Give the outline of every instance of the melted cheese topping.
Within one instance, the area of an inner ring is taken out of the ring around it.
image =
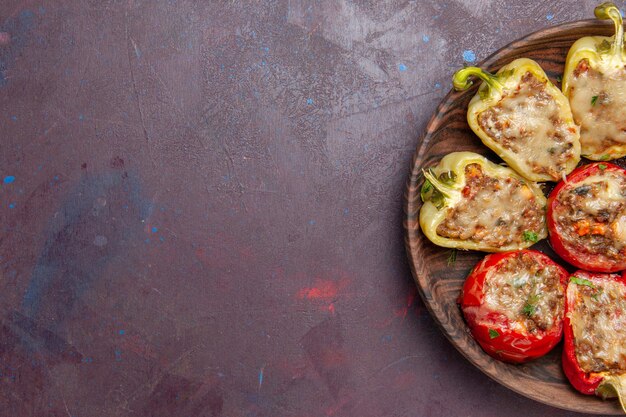
[[[557,196],[557,203],[554,214],[557,230],[566,246],[573,250],[601,257],[611,261],[619,261],[625,258],[624,248],[626,248],[626,178],[619,172],[608,170],[586,178],[580,182],[568,184]]]
[[[462,192],[464,198],[455,207],[447,209],[446,217],[437,228],[437,234],[443,237],[462,240],[470,240],[485,243],[493,247],[501,247],[506,245],[522,243],[524,239],[524,232],[531,232],[539,234],[543,231],[545,222],[544,210],[540,206],[530,188],[519,179],[510,177],[504,178],[491,177],[483,173],[479,164],[470,164],[465,168],[466,185]]]
[[[575,301],[568,314],[573,330],[576,356],[581,368],[586,372],[597,372],[626,371],[626,287],[621,283],[611,280],[591,280],[593,287],[569,283],[567,299]]]
[[[523,76],[517,90],[505,92],[504,96],[498,104],[481,113],[478,117],[479,124],[486,134],[505,149],[515,154],[515,159],[522,162],[529,172],[533,172],[537,174],[546,174],[558,181],[567,168],[567,162],[575,158],[573,147],[577,137],[577,127],[566,124],[561,118],[561,110],[555,98],[546,91],[546,85],[538,80],[534,75],[528,73]]]
[[[606,159],[612,158],[610,154],[610,148],[615,145],[626,145],[626,68],[618,69],[606,73],[602,73],[590,67],[586,60],[582,60],[574,72],[571,82],[569,97],[571,106],[575,121],[580,127],[580,138],[583,155],[607,155]]]
[[[535,257],[527,253],[522,253],[518,256],[508,258],[495,268],[487,273],[484,290],[485,292],[484,305],[488,310],[497,312],[506,316],[509,320],[511,329],[526,334],[549,329],[562,319],[564,308],[564,290],[560,282],[559,268],[553,265],[544,265]]]

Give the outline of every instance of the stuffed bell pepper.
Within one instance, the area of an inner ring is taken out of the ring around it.
[[[618,397],[625,412],[626,384],[626,279],[616,274],[606,274],[578,271],[570,278],[566,293],[564,332],[564,345],[562,357],[563,370],[572,385],[581,393],[590,395],[595,394],[604,398]]]
[[[425,180],[421,190],[423,205],[420,211],[420,226],[425,235],[436,245],[452,248],[480,250],[490,252],[501,252],[525,248],[546,237],[545,211],[546,199],[537,184],[527,181],[509,168],[492,163],[481,155],[469,152],[455,152],[445,156],[437,166],[424,170]]]
[[[567,262],[581,269],[599,272],[614,272],[626,269],[626,170],[608,162],[597,162],[580,167],[570,174],[565,181],[559,183],[551,193],[548,200],[547,220],[551,246]]]
[[[540,66],[533,60],[522,58],[515,60],[501,68],[495,75],[474,67],[467,67],[460,70],[453,77],[454,87],[458,90],[464,90],[472,86],[471,75],[480,78],[483,82],[469,104],[467,118],[469,125],[484,144],[495,152],[510,166],[524,177],[532,181],[557,181],[573,170],[580,160],[579,128],[574,121],[567,98],[550,81]]]
[[[626,155],[626,53],[624,49],[624,34],[620,10],[613,3],[603,3],[595,9],[596,18],[613,20],[615,27],[615,35],[611,37],[597,36],[581,38],[574,43],[568,52],[563,77],[563,92],[569,99],[575,121],[580,127],[581,154],[591,160],[612,160]]]
[[[564,294],[568,276],[567,271],[544,254],[533,250],[518,251],[487,255],[470,273],[463,286],[460,298],[461,309],[474,338],[488,354],[499,360],[516,363],[520,363],[543,356],[560,341],[563,327],[564,301]]]

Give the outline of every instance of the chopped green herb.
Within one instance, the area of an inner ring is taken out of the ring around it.
[[[598,98],[597,94],[596,96],[593,96],[591,100],[591,104],[594,105],[596,104]]]
[[[447,261],[447,266],[450,266],[455,264],[457,255],[457,251],[456,249],[452,249],[449,254]]]
[[[602,288],[596,288],[596,290],[592,296],[590,297],[596,301],[598,301],[598,296],[602,294],[603,290]]]
[[[522,313],[529,317],[530,317],[535,314],[537,308],[536,305],[539,300],[540,296],[539,294],[537,294],[530,296],[527,300],[527,301],[522,310]]]
[[[492,339],[496,338],[500,336],[500,334],[497,330],[491,329],[489,329],[489,335],[490,339]]]
[[[601,170],[605,170],[607,167],[607,165],[603,164],[599,164],[598,167]]]
[[[528,230],[523,232],[523,239],[528,242],[532,242],[534,243],[538,241],[538,237],[537,233]]]
[[[534,314],[536,310],[536,306],[532,305],[533,304],[526,303],[523,308],[522,312],[528,317],[530,317]]]
[[[610,159],[612,157],[608,154],[605,154],[600,157],[600,160],[605,161]]]
[[[562,81],[562,75],[557,75],[556,79],[557,81],[557,82],[561,83]]]
[[[578,285],[587,286],[591,288],[596,288],[594,284],[590,281],[589,280],[580,278],[575,276],[571,276],[570,278],[570,282],[572,282]]]

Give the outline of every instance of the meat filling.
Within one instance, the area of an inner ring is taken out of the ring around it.
[[[563,121],[560,115],[561,111],[557,101],[546,89],[546,85],[529,72],[523,76],[519,85],[516,90],[507,92],[497,105],[490,108],[479,114],[478,119],[479,125],[489,137],[506,149],[516,154],[532,172],[542,175],[547,175],[556,180],[560,179],[567,168],[567,162],[575,157],[573,147],[576,140],[576,128]]]
[[[606,159],[610,159],[610,147],[617,145],[626,145],[626,68],[622,68],[606,73],[602,73],[590,66],[588,60],[584,59],[579,62],[573,74],[570,87],[570,101],[575,122],[580,126],[580,137],[583,154],[594,154],[598,156],[606,155]]]
[[[512,244],[519,244],[540,233],[544,229],[545,219],[544,208],[540,206],[531,189],[519,179],[510,177],[504,178],[491,177],[485,174],[479,164],[468,164],[465,169],[466,184],[462,192],[464,200],[452,208],[448,208],[445,219],[437,226],[437,234],[445,238],[482,242],[494,247],[500,247]]]
[[[557,196],[557,204],[555,208],[555,217],[557,230],[566,246],[590,255],[598,256],[611,261],[616,261],[624,259],[626,242],[626,178],[618,172],[612,171],[605,171],[563,189]]]
[[[526,333],[534,333],[540,330],[544,331],[555,325],[562,317],[564,309],[564,292],[562,287],[558,268],[552,265],[543,265],[534,257],[526,253],[522,253],[518,256],[508,258],[506,262],[502,262],[497,269],[489,273],[485,281],[485,306],[491,310],[499,312],[507,316],[515,330]]]
[[[574,297],[576,304],[569,315],[574,335],[576,357],[582,369],[586,372],[614,372],[618,373],[626,371],[626,312],[626,289],[623,284],[615,281],[587,281],[588,285],[578,285],[570,284],[568,291],[575,291]]]

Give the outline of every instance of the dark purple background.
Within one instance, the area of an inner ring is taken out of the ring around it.
[[[503,416],[575,415],[528,400],[491,381],[462,357],[443,336],[416,295],[404,251],[402,227],[402,193],[412,153],[429,117],[450,87],[450,75],[465,62],[477,62],[521,35],[562,22],[591,17],[595,2],[539,1],[280,1],[2,0],[0,7],[0,392],[0,416]]]

